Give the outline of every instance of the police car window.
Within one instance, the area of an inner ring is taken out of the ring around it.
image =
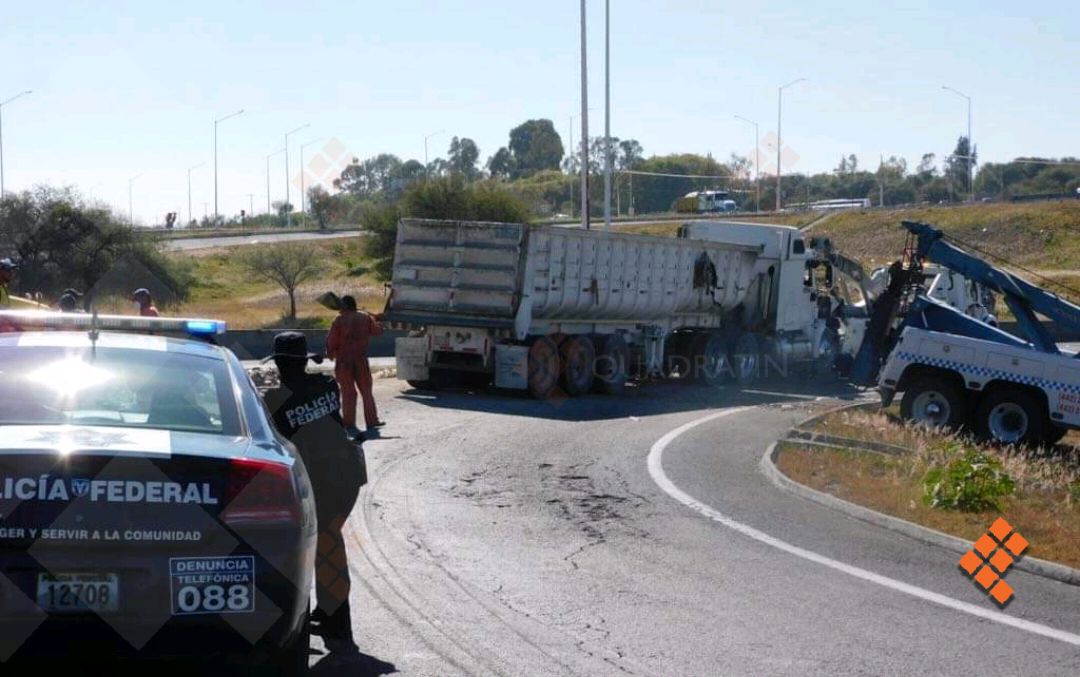
[[[99,349],[95,351],[48,348],[19,347],[0,349],[0,425],[81,425],[153,428],[185,432],[199,432],[240,435],[236,405],[226,365],[219,360],[161,351]]]

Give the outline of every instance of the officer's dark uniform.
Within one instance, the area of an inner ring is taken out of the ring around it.
[[[307,359],[315,357],[307,354],[306,337],[298,332],[286,332],[274,338],[274,358],[282,378],[282,385],[267,392],[265,398],[276,428],[296,446],[308,472],[313,488],[319,527],[318,550],[316,558],[316,582],[318,606],[312,617],[313,631],[324,636],[329,647],[333,639],[352,645],[349,600],[350,580],[342,528],[356,501],[360,486],[366,482],[366,471],[360,447],[348,439],[339,413],[340,397],[338,385],[333,377],[303,372]]]

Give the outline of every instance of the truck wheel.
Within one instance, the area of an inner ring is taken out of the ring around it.
[[[758,379],[762,359],[760,342],[755,334],[747,332],[739,335],[731,351],[731,365],[735,378],[740,385],[747,385]]]
[[[976,432],[981,438],[1003,444],[1025,445],[1033,447],[1041,445],[1049,433],[1046,412],[1040,401],[1033,395],[1022,390],[1013,390],[998,388],[988,393],[979,404],[976,416]]]
[[[594,385],[594,390],[611,395],[617,395],[623,392],[628,377],[629,361],[629,350],[622,335],[618,334],[603,335],[596,338],[596,371]]]
[[[576,396],[588,393],[594,382],[595,351],[592,342],[587,336],[581,335],[567,336],[561,343],[559,347],[561,366],[561,384],[566,393],[572,396]]]
[[[547,399],[553,394],[558,384],[560,369],[559,351],[554,342],[548,337],[543,336],[536,339],[530,344],[527,361],[528,371],[528,392],[537,399]]]
[[[959,388],[945,380],[928,377],[915,379],[905,387],[900,409],[903,418],[926,426],[956,430],[965,424],[967,410]]]
[[[732,371],[726,347],[726,341],[724,336],[717,332],[698,334],[691,355],[691,362],[690,373],[698,383],[715,387],[727,384],[732,376]]]

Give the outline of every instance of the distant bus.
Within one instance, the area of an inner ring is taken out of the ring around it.
[[[718,213],[733,212],[737,210],[737,205],[735,201],[730,199],[728,191],[717,191],[708,190],[691,192],[676,200],[674,212],[683,213]]]
[[[785,211],[803,211],[808,210],[819,211],[853,209],[862,209],[871,207],[871,201],[867,198],[861,199],[837,199],[821,200],[808,203],[791,203],[785,206]]]

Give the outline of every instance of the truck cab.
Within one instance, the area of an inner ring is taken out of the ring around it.
[[[782,371],[799,364],[828,368],[841,355],[853,355],[861,338],[867,315],[868,292],[859,267],[856,280],[849,274],[851,270],[835,265],[837,257],[828,238],[809,238],[800,230],[790,226],[722,221],[703,221],[683,224],[679,237],[755,246],[761,249],[742,309],[732,317],[740,331],[755,334],[762,356]]]

